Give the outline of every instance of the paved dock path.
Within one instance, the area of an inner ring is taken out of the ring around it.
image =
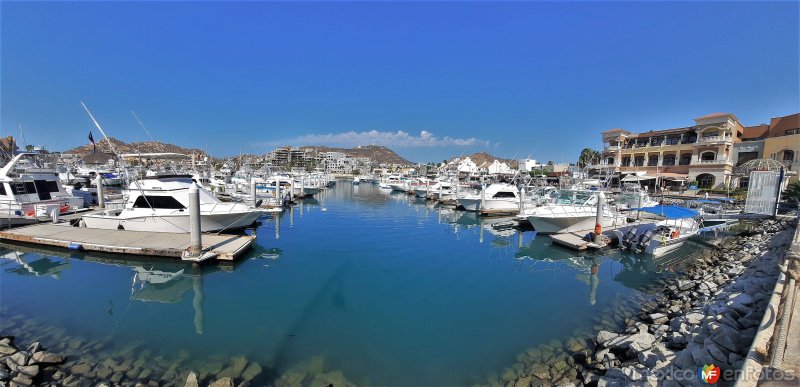
[[[71,227],[65,224],[38,224],[0,232],[0,240],[12,241],[92,251],[145,256],[156,256],[181,258],[184,251],[188,249],[190,244],[190,234],[98,229],[79,227]],[[204,251],[216,254],[216,259],[232,261],[249,248],[254,241],[256,237],[247,235],[203,234],[202,239]]]

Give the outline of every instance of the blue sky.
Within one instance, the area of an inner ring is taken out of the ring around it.
[[[600,147],[600,131],[616,127],[640,131],[692,125],[694,118],[712,112],[734,112],[745,125],[768,122],[771,117],[800,112],[799,2],[432,2],[299,2],[289,3],[267,2],[88,2],[34,3],[3,1],[1,7],[0,127],[3,135],[18,135],[21,123],[27,142],[64,150],[84,143],[92,124],[79,102],[85,100],[109,135],[131,142],[149,139],[130,113],[133,109],[157,140],[208,149],[215,156],[265,152],[280,144],[350,146],[373,143],[385,144],[412,161],[432,161],[482,150],[504,157],[533,157],[542,161],[573,161],[583,147]]]

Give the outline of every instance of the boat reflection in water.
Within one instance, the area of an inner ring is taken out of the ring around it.
[[[123,259],[116,258],[112,255],[98,254],[69,253],[59,249],[49,249],[43,250],[14,245],[0,244],[0,256],[3,260],[0,266],[12,266],[4,269],[4,273],[38,276],[48,276],[57,280],[62,272],[71,268],[71,260],[77,260],[131,268],[130,301],[177,304],[183,301],[189,291],[192,291],[193,319],[195,334],[203,335],[204,316],[203,301],[204,297],[203,276],[219,272],[233,272],[243,261],[234,263],[222,262],[215,265],[198,265],[161,259],[127,257]],[[252,260],[273,260],[279,258],[282,253],[281,249],[267,249],[254,244],[253,250],[248,256]],[[109,299],[108,313],[113,316],[113,305]]]
[[[36,254],[0,247],[0,259],[1,257],[0,266],[12,265],[12,269],[5,269],[6,272],[22,275],[39,276],[49,276],[58,279],[63,270],[69,269],[70,265],[69,262],[63,262],[51,259],[50,257],[43,256]]]

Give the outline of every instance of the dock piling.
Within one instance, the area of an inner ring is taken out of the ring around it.
[[[98,173],[97,172],[96,176],[97,198],[98,208],[102,209],[105,208],[104,197],[104,188],[102,182],[102,174]]]
[[[191,245],[190,248],[191,257],[199,257],[202,253],[202,245],[201,224],[200,209],[199,188],[196,183],[193,183],[188,190],[189,201]]]
[[[597,196],[598,200],[597,204],[597,208],[596,221],[594,233],[594,241],[596,244],[600,244],[602,240],[602,227],[603,215],[605,200],[605,195],[601,190]]]

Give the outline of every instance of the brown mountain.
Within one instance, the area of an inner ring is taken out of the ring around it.
[[[199,149],[191,148],[185,148],[172,144],[168,144],[155,141],[126,143],[109,136],[109,140],[118,154],[133,153],[178,153],[188,155],[194,154],[201,155],[205,155],[205,152]],[[108,155],[109,158],[113,154],[107,140],[103,139],[101,140],[96,140],[97,148],[96,154],[93,157],[93,145],[90,143],[64,152],[64,153],[81,155],[85,158],[97,159],[97,155]]]
[[[364,157],[369,158],[374,162],[378,164],[388,164],[411,165],[415,164],[400,156],[390,149],[384,146],[374,145],[368,145],[366,146],[360,146],[353,148],[335,148],[323,146],[302,146],[301,149],[311,149],[318,153],[321,152],[340,152],[352,157]]]
[[[485,152],[479,152],[467,156],[478,166],[485,164],[487,165],[492,163],[496,160],[503,162],[513,168],[517,168],[518,164],[518,161],[510,159],[505,159],[494,156]]]

